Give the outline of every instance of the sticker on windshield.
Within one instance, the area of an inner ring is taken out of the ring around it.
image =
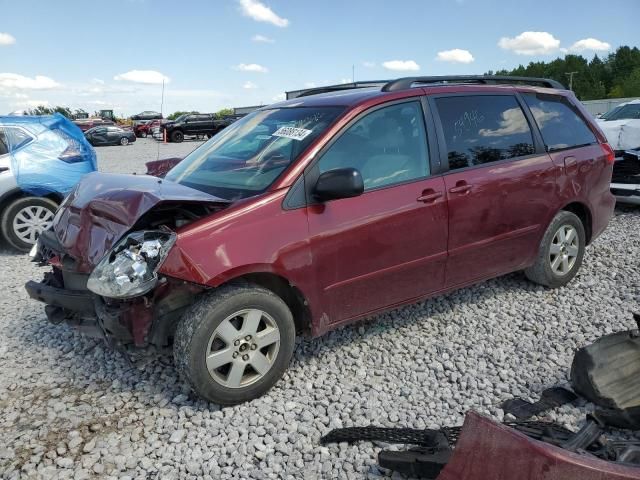
[[[288,138],[300,141],[307,137],[313,131],[307,129],[292,127],[282,127],[275,131],[271,136]]]

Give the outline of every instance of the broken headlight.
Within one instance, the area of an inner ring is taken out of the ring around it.
[[[99,263],[94,269],[87,282],[87,289],[101,296],[113,298],[129,298],[141,295],[153,289],[157,282],[157,271],[175,241],[176,237],[175,233],[160,231],[140,231],[129,234],[116,244],[113,248]]]

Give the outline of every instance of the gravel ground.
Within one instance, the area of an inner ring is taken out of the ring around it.
[[[640,209],[618,210],[607,231],[589,248],[580,275],[566,288],[551,291],[528,283],[521,274],[513,274],[419,304],[400,309],[313,340],[300,339],[292,363],[284,378],[264,397],[242,405],[222,408],[196,399],[177,376],[169,355],[131,364],[121,355],[63,325],[47,324],[41,305],[28,299],[22,285],[26,280],[40,277],[42,270],[29,263],[25,256],[0,249],[0,292],[0,412],[0,478],[104,478],[380,478],[391,474],[376,467],[379,444],[319,446],[319,437],[333,427],[374,425],[422,428],[461,424],[466,410],[475,409],[500,420],[504,414],[496,405],[515,394],[533,399],[546,387],[566,383],[573,350],[605,334],[634,326],[630,313],[640,307]],[[99,148],[100,169],[126,171],[120,161],[123,151],[150,155],[154,144],[147,140],[128,147]],[[566,406],[549,413],[546,417],[577,428],[590,405]],[[170,156],[189,151],[193,143],[163,145],[161,152]],[[125,164],[140,172],[144,162],[130,163]]]
[[[202,141],[190,140],[186,140],[182,143],[167,143],[159,142],[149,137],[147,138],[140,138],[135,142],[126,146],[104,146],[95,148],[98,158],[98,166],[100,171],[114,173],[146,173],[145,163],[149,161],[166,158],[177,157],[184,157],[197,147],[203,143]]]

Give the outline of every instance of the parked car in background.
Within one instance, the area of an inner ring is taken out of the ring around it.
[[[47,304],[48,319],[91,329],[115,345],[149,348],[173,346],[176,368],[201,397],[225,405],[253,399],[271,388],[287,368],[294,349],[296,334],[318,335],[361,318],[521,269],[531,281],[549,287],[561,287],[572,280],[581,266],[586,246],[605,230],[616,203],[610,188],[614,153],[600,130],[572,93],[553,80],[516,77],[467,76],[399,78],[382,86],[306,96],[265,107],[230,125],[223,134],[198,147],[161,178],[142,175],[90,174],[65,200],[51,230],[40,236],[35,259],[52,269],[41,282],[27,282],[28,295]]]
[[[98,118],[89,118],[83,119],[74,120],[74,122],[78,127],[81,131],[85,132],[93,128],[100,126],[114,126],[115,122]]]
[[[97,126],[85,132],[85,136],[89,143],[94,146],[119,145],[125,146],[136,141],[136,134],[131,130],[127,130],[114,126]]]
[[[619,202],[624,203],[640,205],[640,148],[635,150],[627,150],[621,156],[617,157],[614,164],[611,188],[612,192],[616,197]],[[158,172],[163,171],[158,167]]]
[[[161,130],[166,130],[166,137],[168,141],[179,143],[183,141],[186,136],[195,136],[210,137],[223,128],[222,125],[218,124],[214,114],[185,114],[172,121],[167,122],[161,126]]]
[[[130,116],[131,120],[136,121],[144,120],[146,121],[150,120],[161,119],[163,118],[162,113],[153,111],[145,111],[135,115]]]
[[[617,156],[621,156],[625,150],[634,149],[640,149],[640,99],[621,104],[614,108],[597,119],[598,124],[605,134],[609,143],[615,151]]]
[[[146,138],[150,134],[150,130],[152,121],[150,120],[146,120],[142,121],[138,121],[133,127],[133,131],[138,138]]]
[[[80,130],[70,121],[58,113],[51,116],[40,116],[0,117],[0,229],[3,237],[13,248],[27,252],[33,245],[39,235],[50,227],[57,207],[64,197],[85,174],[96,170],[96,157],[93,148],[88,144]]]

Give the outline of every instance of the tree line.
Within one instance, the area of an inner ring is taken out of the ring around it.
[[[530,62],[527,66],[521,65],[512,70],[489,71],[488,74],[551,78],[569,87],[571,72],[573,72],[572,90],[580,100],[592,100],[608,98],[636,97],[640,96],[640,50],[636,47],[622,46],[602,59],[596,54],[590,61],[581,55],[568,54],[562,58],[558,58],[549,62]]]

